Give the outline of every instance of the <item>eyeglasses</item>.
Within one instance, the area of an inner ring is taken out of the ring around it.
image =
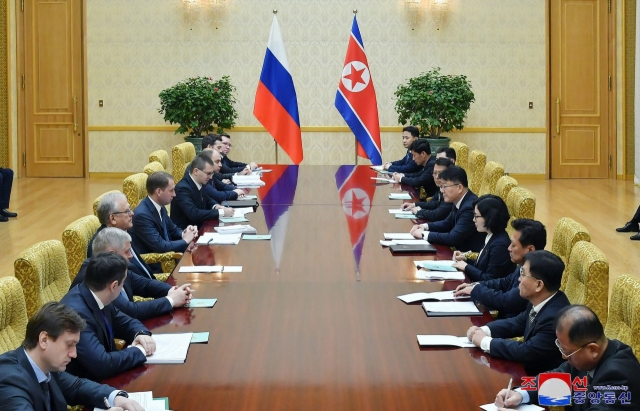
[[[473,219],[476,220],[482,218],[484,218],[480,215],[475,215],[474,213]]]
[[[555,343],[561,354],[563,358],[567,359],[576,353],[584,348],[588,345],[592,343],[595,343],[595,341],[592,341],[587,343],[583,345],[579,348],[571,353],[567,355],[560,346],[558,338],[557,340],[556,338]]]
[[[111,213],[111,215],[126,214],[133,214],[133,211],[129,208],[123,211],[120,211]]]
[[[520,268],[519,275],[521,278],[524,277],[528,277],[533,279],[538,280],[537,278],[531,275],[526,275],[524,270],[524,266],[521,266]]]
[[[214,174],[214,172],[205,173],[207,172],[204,173],[209,177],[212,177]],[[203,172],[204,172],[203,170],[197,168],[195,169]]]
[[[461,184],[459,183],[456,184],[446,185],[441,186],[440,189],[442,192],[445,188],[452,187],[459,185]]]

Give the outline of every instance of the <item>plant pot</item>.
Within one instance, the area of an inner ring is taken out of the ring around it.
[[[202,150],[202,142],[203,138],[201,137],[186,136],[185,138],[184,138],[186,142],[191,142],[195,147],[196,155],[200,154]]]
[[[449,145],[451,141],[452,140],[448,137],[441,136],[440,138],[427,138],[428,143],[429,142],[431,149],[432,154],[435,155],[435,154],[439,148],[444,147],[449,147]]]

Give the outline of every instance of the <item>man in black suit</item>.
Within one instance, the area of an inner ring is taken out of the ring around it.
[[[632,240],[640,240],[640,205],[636,211],[632,219],[626,223],[623,227],[617,228],[616,229],[617,232],[638,232],[629,238]]]
[[[529,301],[528,309],[513,318],[494,321],[483,327],[472,326],[467,333],[469,340],[492,356],[523,363],[528,373],[534,374],[560,366],[563,360],[555,345],[554,318],[558,311],[570,304],[565,294],[559,290],[564,269],[564,264],[560,258],[548,251],[540,250],[526,254],[520,275],[520,295]],[[524,336],[524,342],[515,341],[510,338]]]
[[[115,388],[71,375],[65,372],[66,366],[76,355],[76,346],[80,338],[80,334],[86,325],[85,321],[73,310],[58,302],[49,302],[42,306],[38,312],[30,319],[27,325],[25,338],[21,347],[0,355],[0,402],[3,411],[66,411],[68,405],[84,405],[88,407],[105,408],[105,397],[109,403],[111,411],[121,410],[142,411],[144,407],[129,398],[126,392]]]
[[[250,191],[250,189],[241,189],[231,185],[223,183],[222,181],[215,177],[218,173],[214,171],[214,177],[210,179],[208,183],[203,185],[202,189],[207,196],[219,204],[223,204],[227,201],[231,201],[244,198]],[[214,169],[215,167],[216,160],[220,155],[218,149],[206,148],[201,153],[211,158],[214,163]],[[189,176],[192,171],[190,166],[186,167],[183,179]]]
[[[440,173],[441,184],[440,188],[444,201],[454,205],[450,213],[444,220],[412,226],[411,233],[415,238],[426,239],[431,243],[451,246],[459,250],[479,252],[484,245],[485,233],[478,232],[474,223],[474,208],[473,204],[477,196],[468,189],[468,182],[465,170],[457,166],[451,166]]]
[[[129,270],[121,293],[112,304],[121,311],[131,317],[140,320],[166,314],[172,311],[174,307],[181,307],[189,303],[191,296],[190,284],[184,284],[180,287],[172,286],[167,283],[133,273]],[[132,257],[130,241],[131,237],[127,232],[117,228],[107,227],[102,230],[94,237],[93,246],[93,253],[107,252],[116,253],[131,261]],[[70,288],[74,287],[84,281],[89,259],[86,259],[83,263]],[[134,295],[147,298],[154,298],[153,300],[134,302]]]
[[[436,152],[436,159],[439,158],[446,158],[450,159],[453,164],[455,164],[457,159],[457,155],[455,149],[454,149],[450,147],[440,147]]]
[[[7,222],[9,217],[17,217],[17,213],[8,211],[10,200],[11,192],[14,174],[12,169],[8,168],[4,168],[0,167],[0,222]]]
[[[475,283],[463,283],[456,288],[454,296],[470,295],[473,300],[481,304],[488,309],[498,311],[498,319],[514,317],[527,309],[528,301],[520,295],[519,288],[520,271],[526,254],[537,250],[543,250],[546,245],[546,230],[543,224],[538,221],[529,219],[517,219],[512,221],[511,225],[514,230],[508,250],[512,261],[516,266],[514,272],[503,278],[482,281]]]
[[[402,208],[404,210],[411,210],[416,216],[416,218],[428,221],[440,221],[445,219],[450,213],[453,207],[452,203],[445,202],[439,189],[431,198],[430,200],[425,202],[403,203]],[[433,170],[433,176],[436,186],[440,187],[442,184],[439,174],[453,164],[448,158],[436,158]]]
[[[410,148],[413,142],[419,138],[419,131],[417,127],[413,126],[407,126],[402,129],[402,144],[407,150],[406,154],[402,159],[391,162],[387,162],[382,165],[382,169],[391,172],[404,173],[408,174],[418,172],[421,168],[413,159],[412,153]]]
[[[247,174],[259,167],[255,162],[251,162],[248,164],[240,162],[232,161],[228,156],[232,147],[230,137],[231,136],[223,132],[220,136],[223,146],[221,153],[222,157],[222,173],[229,172],[238,173],[242,173],[244,169],[249,170]]]
[[[146,186],[148,195],[136,208],[133,217],[133,225],[130,231],[132,235],[133,246],[138,253],[163,253],[172,251],[177,252],[184,252],[189,244],[197,235],[198,230],[196,226],[185,226],[184,230],[178,227],[169,217],[165,206],[170,204],[175,195],[175,184],[172,176],[164,171],[153,172],[148,178]]]
[[[411,148],[412,156],[415,163],[421,167],[418,171],[410,174],[396,173],[392,174],[392,179],[399,183],[411,186],[417,190],[424,189],[425,195],[425,199],[434,195],[438,189],[435,183],[433,175],[433,170],[436,157],[431,155],[431,149],[429,143],[426,139],[417,139],[412,143]]]
[[[564,308],[557,314],[555,330],[557,347],[565,361],[557,368],[548,372],[570,373],[572,381],[587,381],[586,387],[580,383],[581,388],[586,388],[584,395],[576,396],[575,390],[572,401],[573,405],[564,409],[574,411],[592,411],[605,410],[610,411],[637,410],[640,392],[640,364],[635,356],[631,347],[617,340],[608,339],[605,335],[603,327],[595,313],[584,305],[573,305]],[[517,389],[511,392],[505,404],[506,390],[500,391],[496,398],[496,405],[500,406],[515,407],[522,403],[538,403],[538,392]],[[610,394],[607,403],[603,397],[603,391]]]
[[[177,184],[175,189],[176,195],[172,201],[171,208],[171,218],[178,226],[196,225],[200,225],[207,220],[218,219],[220,215],[231,217],[234,213],[234,209],[217,204],[203,192],[202,187],[207,184],[212,177],[214,172],[220,167],[220,155],[215,150],[213,159],[206,155],[200,154],[194,158],[190,165],[191,173],[184,178]]]
[[[143,324],[121,312],[112,303],[120,295],[127,272],[128,261],[123,257],[114,253],[97,253],[91,257],[86,272],[84,282],[74,287],[62,298],[61,302],[76,311],[86,322],[87,326],[81,333],[81,338],[77,346],[78,356],[70,362],[68,369],[71,374],[96,381],[99,381],[144,364],[148,355],[152,355],[156,348],[151,333]],[[131,346],[121,350],[116,349],[114,338],[125,340]]]

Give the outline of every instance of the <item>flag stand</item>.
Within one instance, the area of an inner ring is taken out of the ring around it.
[[[358,165],[358,142],[357,138],[354,137],[355,142],[354,163],[356,165]]]
[[[278,164],[278,144],[276,140],[274,138],[275,148],[275,164]]]

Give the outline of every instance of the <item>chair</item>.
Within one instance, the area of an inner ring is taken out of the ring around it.
[[[28,321],[25,298],[20,282],[13,276],[0,278],[0,354],[18,348],[21,344],[24,338],[26,331],[26,326]]]
[[[535,215],[535,209],[536,201],[534,195],[528,190],[522,187],[513,187],[508,194],[506,203],[510,216],[509,223],[507,227],[507,231],[510,235],[514,232],[511,226],[511,222],[516,219],[523,218],[534,219]]]
[[[150,175],[155,172],[159,171],[163,171],[165,170],[161,163],[156,161],[152,161],[145,166],[143,170],[145,174]]]
[[[450,147],[454,149],[456,153],[456,164],[466,170],[468,166],[469,148],[465,143],[459,142],[451,142]]]
[[[172,156],[173,170],[172,174],[176,183],[181,180],[187,167],[191,161],[195,158],[196,154],[194,144],[187,142],[176,145],[172,149]]]
[[[14,262],[15,277],[21,282],[25,297],[28,317],[31,318],[40,308],[45,303],[51,301],[58,301],[67,293],[71,284],[64,246],[60,240],[48,240],[33,245],[22,252]]]
[[[482,179],[482,183],[480,189],[478,193],[475,193],[479,196],[487,194],[493,194],[498,180],[504,176],[504,169],[503,165],[494,161],[490,161],[485,165]]]
[[[573,247],[578,241],[585,241],[590,242],[591,240],[589,233],[583,225],[568,217],[563,217],[558,222],[555,228],[552,242],[551,251],[562,259],[566,267],[568,266],[570,254]],[[563,276],[562,283],[562,287],[563,287],[568,276]]]
[[[479,192],[482,182],[482,178],[484,173],[484,169],[486,164],[486,154],[483,152],[478,150],[474,150],[469,154],[468,166],[465,170],[467,174],[468,180],[468,186],[471,191],[477,194]]]
[[[100,227],[100,223],[97,217],[93,215],[89,215],[74,221],[67,226],[62,234],[62,241],[64,245],[66,253],[66,257],[69,270],[69,277],[72,282],[79,271],[82,264],[86,259],[88,246],[92,238]]]
[[[136,173],[124,179],[123,184],[123,191],[132,210],[147,196],[146,185],[148,175],[144,173]]]
[[[155,161],[159,162],[162,166],[164,170],[168,171],[170,167],[170,158],[168,153],[164,150],[156,150],[149,155],[149,161],[150,163]]]
[[[502,200],[506,203],[508,195],[512,188],[518,186],[518,182],[514,178],[505,175],[499,178],[495,186],[493,194],[498,196],[502,198]]]
[[[102,194],[95,199],[93,203],[93,213],[97,218],[97,208],[104,195],[108,194],[109,193],[116,193],[121,191],[116,190],[112,190]]]
[[[561,286],[561,290],[563,290],[572,304],[582,304],[587,306],[593,310],[599,318],[603,326],[606,326],[608,314],[608,296],[609,274],[609,266],[607,258],[601,250],[591,243],[586,241],[579,241],[572,248],[568,266],[565,270],[563,277],[567,277],[564,287]]]
[[[640,358],[640,280],[624,274],[617,278],[613,286],[609,308],[608,319],[605,329],[605,333],[608,338],[616,339],[632,347],[634,353],[637,358]]]

